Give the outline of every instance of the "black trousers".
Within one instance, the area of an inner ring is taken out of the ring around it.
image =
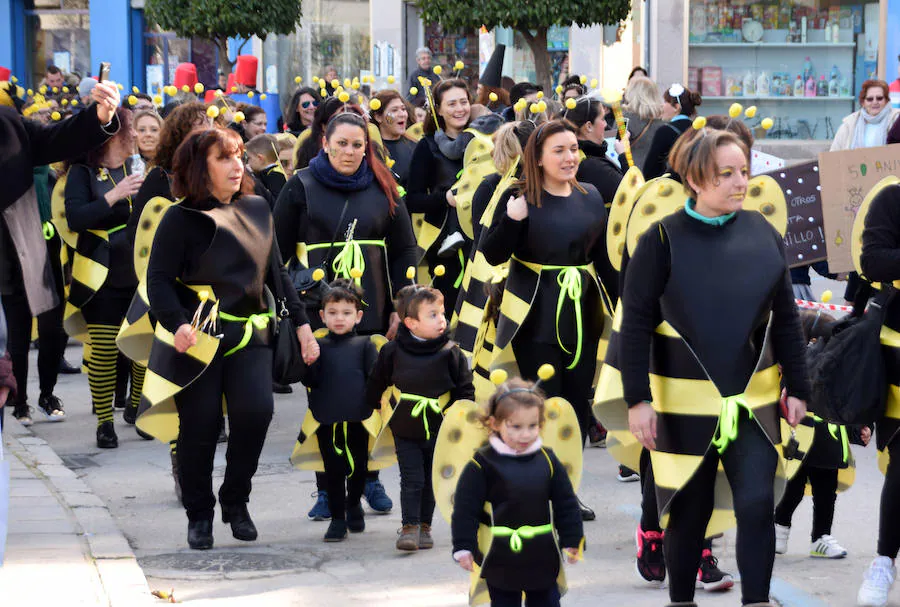
[[[396,453],[400,470],[402,525],[426,524],[431,525],[436,504],[431,480],[433,459],[437,432],[433,432],[430,440],[410,440],[394,436]]]
[[[61,239],[56,234],[51,240],[47,241],[48,253],[54,279],[54,289],[60,301],[58,306],[37,316],[39,340],[38,365],[40,396],[52,395],[58,377],[59,365],[68,338],[63,329],[63,318],[65,303],[63,278],[60,263],[60,249]],[[14,278],[15,282],[10,292],[3,295],[3,305],[8,327],[8,349],[12,361],[14,374],[18,387],[16,402],[20,404],[27,402],[28,353],[32,334],[32,315],[29,307],[21,274],[16,270]]]
[[[347,508],[359,505],[365,486],[368,457],[369,434],[361,422],[349,422],[345,423],[321,425],[316,432],[319,448],[325,467],[324,473],[332,520],[345,520]],[[353,462],[352,470],[350,462],[351,457]]]
[[[811,541],[815,541],[823,535],[830,535],[833,521],[838,483],[838,470],[810,467],[803,464],[795,476],[788,482],[783,496],[775,511],[775,522],[780,525],[790,527],[793,514],[803,499],[807,482],[811,484],[813,500],[813,521],[811,537]]]
[[[774,490],[773,485],[778,456],[770,441],[757,423],[742,412],[737,437],[720,457],[715,448],[708,451],[697,471],[672,501],[664,548],[670,582],[669,593],[672,602],[689,602],[693,600],[697,573],[707,524],[714,508],[714,486],[718,464],[720,459],[732,490],[734,510],[737,521],[736,556],[742,582],[742,604],[769,602],[769,590],[774,561]]]
[[[900,549],[900,523],[896,514],[900,511],[900,442],[896,438],[888,444],[890,459],[886,472],[881,496],[877,554],[895,559]]]
[[[525,607],[558,607],[560,604],[560,595],[558,587],[555,585],[552,587],[544,590],[536,591],[529,591],[525,592]],[[503,590],[487,584],[492,607],[522,607],[522,591],[515,591]]]
[[[226,400],[230,431],[227,448],[225,477],[219,492],[219,501],[227,506],[249,502],[251,480],[256,471],[274,406],[271,388],[272,368],[272,349],[267,345],[249,345],[226,358],[222,355],[240,340],[229,340],[227,332],[215,357],[201,376],[174,397],[180,420],[177,456],[184,505],[189,521],[211,519],[214,513],[215,500],[212,484],[213,465],[222,412],[222,398]]]
[[[556,344],[537,343],[529,340],[527,336],[517,336],[513,339],[512,346],[522,379],[533,381],[538,379],[537,370],[544,364],[551,364],[555,370],[555,375],[549,380],[541,383],[541,387],[548,397],[558,396],[566,399],[573,407],[577,416],[582,437],[581,444],[585,441],[591,417],[591,405],[593,396],[592,385],[596,367],[597,343],[585,338],[580,359],[575,368],[570,370],[566,369],[571,363],[572,355],[566,353]],[[573,345],[569,350],[574,351]]]

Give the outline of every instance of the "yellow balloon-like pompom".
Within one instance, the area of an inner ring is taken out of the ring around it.
[[[764,130],[768,130],[772,128],[774,124],[774,121],[769,117],[765,118],[761,121],[761,126]]]
[[[52,87],[52,91],[54,94],[59,92],[59,91],[58,87]]]
[[[555,92],[559,95],[561,95],[562,94],[564,89],[563,89],[562,85],[558,85],[555,90]]]
[[[322,268],[317,268],[313,271],[312,276],[313,280],[318,281],[319,281],[325,278],[325,272]]]
[[[67,93],[69,92],[69,88],[66,86],[62,87],[62,93]]]
[[[119,91],[125,90],[122,84],[118,83],[116,83],[116,86]]]
[[[707,123],[706,117],[699,116],[693,121],[692,126],[695,130],[699,130],[705,127]]]
[[[538,111],[539,113],[543,113],[547,110],[547,106],[546,101],[542,100],[537,103]]]
[[[217,89],[215,92],[215,96],[218,97],[222,97],[224,94],[222,90],[221,89]]]
[[[133,106],[137,104],[138,98],[134,95],[130,95],[127,100],[128,100],[129,105]]]
[[[327,97],[327,90],[323,88],[321,89],[320,90],[320,96],[323,98]]]
[[[349,78],[345,78],[343,82],[343,86],[348,89],[351,85],[351,81]]]
[[[538,368],[537,375],[542,381],[546,381],[552,378],[555,374],[555,370],[553,366],[549,363],[545,363]]]
[[[543,99],[544,95],[543,91],[538,91],[536,94],[536,99],[540,100]]]
[[[362,277],[363,273],[359,268],[351,268],[349,273],[352,278],[356,279]]]
[[[27,95],[29,96],[33,96],[34,94],[34,93],[33,89],[27,89]]]
[[[236,85],[231,87],[231,92],[237,92],[238,89]]]
[[[585,75],[581,75],[579,79],[581,84],[585,84],[587,82],[587,78]]]
[[[497,94],[493,92],[492,91],[489,95],[489,99],[491,102],[495,102],[498,101],[499,98]]]
[[[61,120],[61,113],[57,111],[53,111],[51,115],[52,120],[57,121]]]
[[[206,113],[207,116],[212,119],[216,119],[220,113],[219,107],[212,105],[207,108]]]
[[[209,291],[207,290],[202,290],[197,293],[198,297],[202,302],[206,302],[209,298]]]
[[[42,95],[46,93],[47,92],[47,88],[46,85],[42,85],[39,87],[39,91]]]
[[[235,112],[232,119],[235,123],[239,124],[245,120],[245,116],[243,112],[239,111],[238,111],[236,112]]]
[[[577,102],[574,98],[570,98],[565,101],[565,107],[570,110],[575,109],[577,106]]]
[[[253,98],[255,95],[254,91],[248,91],[247,94],[248,98]]]
[[[592,78],[590,82],[590,88],[597,88],[597,87],[599,83],[597,79],[596,78]]]
[[[318,84],[320,80],[320,79],[318,76],[314,76],[313,79],[313,83]],[[295,82],[299,83],[303,79],[298,76],[296,77],[295,78]],[[300,81],[296,80],[299,79],[300,79]]]
[[[260,100],[265,100],[267,97],[268,96],[264,93],[261,93],[260,96]]]
[[[378,111],[381,107],[382,105],[380,100],[378,99],[372,99],[369,104],[369,106],[370,110],[374,111]]]
[[[743,110],[743,106],[739,103],[733,103],[729,108],[728,113],[731,118],[737,118],[741,114]]]
[[[332,88],[337,88],[339,85],[340,87],[340,81],[337,79],[333,79],[330,84],[331,84]]]
[[[193,89],[195,94],[201,94],[204,92],[205,88],[203,84],[198,82],[194,85]]]
[[[359,82],[353,82],[351,86],[354,90],[358,90],[360,87],[361,86]]]
[[[338,96],[338,99],[343,103],[347,103],[350,99],[350,95],[346,91],[342,91]]]
[[[406,278],[411,280],[415,277],[416,271],[415,267],[410,265],[407,269],[406,274]]]
[[[520,98],[514,105],[514,109],[516,112],[520,112],[524,111],[527,106],[527,102],[524,98]]]
[[[410,90],[410,94],[414,96],[416,96],[418,93],[418,88],[416,87],[411,87]]]
[[[73,99],[71,102],[71,106],[74,107],[78,105],[78,101],[77,99]]]
[[[437,265],[434,269],[433,273],[435,277],[440,277],[445,275],[446,271],[446,270],[444,265]]]
[[[13,84],[15,84],[19,81],[17,77],[16,76],[12,76],[11,75],[10,80]]]
[[[357,102],[360,106],[364,106],[365,102],[365,98],[363,95],[359,95],[357,98]]]
[[[294,81],[296,84],[300,84],[302,81],[302,77],[300,76],[295,76]],[[318,82],[318,77],[314,77],[314,82]]]
[[[154,104],[158,106],[162,105],[163,100],[161,96],[159,95],[154,95],[153,100]]]
[[[745,116],[748,118],[754,118],[756,115],[757,111],[757,107],[755,106],[749,106],[745,111]]]
[[[822,303],[827,303],[831,301],[833,297],[833,294],[831,290],[827,290],[822,293],[820,299]]]
[[[396,80],[394,76],[393,75],[389,75],[387,79],[387,82],[390,84],[394,84]]]
[[[184,93],[190,92],[190,87],[186,84],[182,86],[181,89]]]
[[[457,60],[454,65],[455,72],[456,71],[460,71],[464,69],[464,64],[461,60]]]
[[[136,94],[140,92],[140,90],[137,86],[133,86],[132,88],[132,92]]]
[[[441,65],[437,65],[433,67],[433,72],[437,75],[441,75],[442,71],[442,67]]]
[[[496,369],[490,372],[490,381],[495,385],[500,385],[506,382],[508,378],[508,374],[505,370],[501,369]]]
[[[540,110],[537,108],[539,107],[537,103],[531,103],[529,106],[529,110],[531,114],[539,113]]]
[[[64,106],[68,105],[69,101],[69,100],[64,98],[64,99],[61,100],[61,105]]]

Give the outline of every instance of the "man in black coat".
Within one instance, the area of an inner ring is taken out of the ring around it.
[[[418,92],[414,95],[409,91],[406,98],[414,105],[419,101],[426,98],[424,88],[417,78],[421,77],[428,78],[435,82],[437,81],[437,77],[432,73],[432,51],[427,47],[419,47],[416,52],[416,56],[417,68],[410,73],[408,83],[409,88],[415,87]]]

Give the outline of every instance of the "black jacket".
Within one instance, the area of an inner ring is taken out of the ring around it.
[[[655,133],[646,157],[642,172],[646,181],[661,176],[668,170],[668,156],[677,139],[691,126],[692,122],[689,118],[682,118],[670,122],[658,129]]]
[[[366,383],[378,354],[376,347],[368,336],[359,336],[353,332],[343,335],[329,334],[317,340],[320,346],[320,357],[309,366],[304,364],[301,381],[308,390],[309,409],[319,424],[333,424],[343,422],[361,422],[370,416],[372,408],[366,399]]]
[[[590,141],[579,140],[579,147],[585,155],[584,161],[580,162],[576,178],[580,182],[590,183],[595,186],[602,197],[605,205],[608,210],[614,198],[617,189],[624,175],[606,155],[607,145],[605,141],[599,145]]]
[[[467,360],[457,345],[445,335],[435,339],[420,341],[401,323],[397,339],[383,346],[368,382],[367,401],[372,408],[381,408],[380,397],[388,387],[395,386],[403,393],[429,398],[437,398],[449,391],[450,397],[447,406],[460,399],[474,399],[475,392],[472,375]],[[390,422],[394,436],[415,440],[426,439],[423,419],[410,417],[415,402],[404,400],[397,405]],[[431,434],[435,436],[442,420],[442,415],[428,409],[426,413]]]

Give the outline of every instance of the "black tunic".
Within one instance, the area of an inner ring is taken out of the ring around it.
[[[503,176],[498,173],[494,173],[485,177],[476,189],[472,201],[472,216],[474,237],[472,242],[479,243],[484,227],[480,222],[482,217],[488,206],[493,195]],[[506,200],[499,200],[498,205],[505,204]]]
[[[283,188],[287,179],[284,173],[276,163],[271,166],[267,167],[259,172],[257,176],[259,180],[272,197],[273,206],[275,201]]]
[[[429,398],[437,398],[448,392],[451,396],[447,406],[460,399],[474,399],[473,378],[467,361],[458,346],[444,335],[439,338],[421,341],[414,337],[406,327],[401,324],[397,338],[382,347],[368,383],[367,400],[372,408],[381,408],[380,397],[388,387],[395,386],[403,393]],[[409,400],[402,400],[398,405],[390,421],[391,430],[395,436],[412,440],[424,440],[426,436],[423,417],[413,418],[410,414],[416,403]],[[432,437],[436,435],[443,417],[429,408],[425,412]]]
[[[398,183],[403,187],[407,189],[413,152],[417,144],[406,137],[402,136],[396,140],[382,139],[388,155],[394,162],[391,170],[398,176]]]
[[[668,156],[677,139],[691,126],[692,122],[688,117],[675,117],[677,118],[658,129],[655,133],[642,170],[645,179],[649,180],[663,175],[668,167]]]
[[[393,310],[392,296],[411,281],[405,277],[407,268],[415,265],[415,243],[409,216],[401,201],[391,215],[388,200],[375,181],[365,191],[343,192],[319,183],[309,170],[301,170],[289,179],[279,196],[274,215],[278,245],[284,257],[289,258],[295,255],[297,243],[328,245],[337,232],[337,243],[330,256],[327,246],[307,252],[311,266],[320,265],[328,256],[332,261],[343,245],[346,228],[356,219],[355,240],[385,240],[385,246],[361,245],[365,261],[365,270],[361,279],[366,303],[363,319],[357,329],[362,334],[383,333],[387,329],[390,315]],[[342,225],[337,229],[345,201],[349,201]],[[332,263],[328,263],[326,270],[329,281],[333,276]]]
[[[481,448],[463,470],[456,488],[451,526],[454,552],[468,549],[482,567],[482,575],[490,585],[506,590],[541,590],[555,586],[560,567],[560,553],[553,534],[544,534],[522,540],[522,551],[516,554],[510,549],[509,538],[494,537],[486,560],[478,548],[477,539],[478,526],[484,519],[484,503],[489,502],[492,508],[493,525],[516,529],[524,525],[541,526],[552,522],[559,538],[561,548],[578,548],[583,536],[583,527],[578,502],[564,467],[550,448],[543,448],[533,453],[517,456],[501,455],[489,445]]]
[[[624,174],[606,156],[607,145],[605,141],[599,145],[590,141],[579,140],[579,147],[585,155],[579,166],[576,178],[579,182],[589,183],[595,186],[600,194],[608,212],[617,190]]]
[[[371,416],[372,408],[366,400],[366,383],[378,355],[376,347],[368,336],[359,336],[352,332],[344,335],[329,334],[317,340],[320,346],[320,357],[311,365],[305,366],[301,381],[308,389],[309,409],[316,420],[321,424],[333,424],[343,422],[360,422]]]

